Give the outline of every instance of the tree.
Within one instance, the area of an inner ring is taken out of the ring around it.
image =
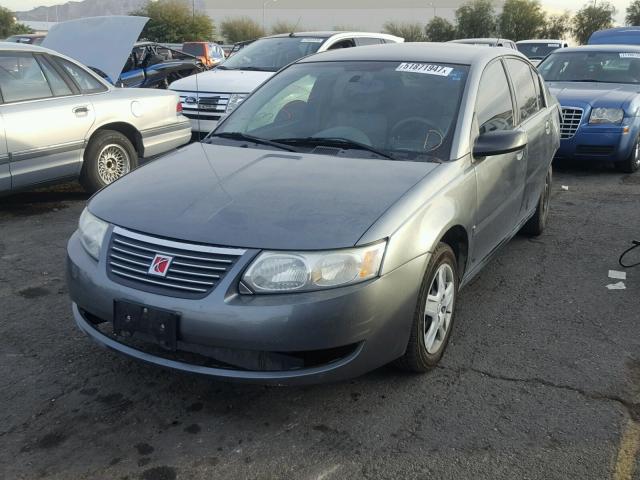
[[[228,42],[235,43],[248,40],[253,40],[265,36],[265,32],[260,25],[249,17],[240,17],[242,18],[228,19],[221,23],[220,27],[223,36]]]
[[[9,36],[16,34],[32,33],[33,32],[30,28],[23,24],[16,22],[13,12],[5,8],[0,6],[0,39],[3,39]]]
[[[625,20],[627,25],[632,26],[640,26],[640,0],[635,0],[626,8],[626,15]]]
[[[581,44],[585,44],[593,32],[604,29],[613,27],[613,20],[616,10],[614,6],[607,2],[603,2],[595,5],[588,4],[578,11],[573,20],[573,33],[577,41]]]
[[[475,38],[490,37],[494,35],[496,30],[496,22],[494,6],[491,0],[473,0],[458,8],[455,13],[457,28],[457,36],[460,38]]]
[[[437,42],[444,42],[455,39],[456,34],[456,28],[451,22],[441,17],[436,16],[430,21],[425,28],[425,36],[428,41]]]
[[[383,31],[389,34],[404,38],[406,42],[420,42],[425,41],[425,36],[423,28],[420,23],[401,23],[389,21],[383,25]]]
[[[541,37],[549,39],[564,39],[571,30],[571,25],[572,21],[570,13],[567,11],[562,14],[552,15],[547,18],[545,25],[541,33]]]
[[[546,15],[543,11],[539,0],[507,0],[504,4],[502,12],[498,18],[498,26],[501,36],[516,41],[537,38],[545,26]]]
[[[304,31],[305,29],[297,24],[297,23],[279,20],[271,28],[271,34],[277,34],[290,33],[298,31]]]
[[[186,2],[179,0],[159,0],[154,2],[150,1],[141,9],[130,14],[131,15],[150,17],[149,20],[142,32],[141,37],[151,41],[171,43],[181,43],[187,41],[202,41],[211,39],[215,33],[213,22],[208,15],[192,11],[191,7]]]

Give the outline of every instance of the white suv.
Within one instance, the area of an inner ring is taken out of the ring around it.
[[[183,114],[191,119],[193,132],[209,132],[213,130],[222,116],[230,112],[256,88],[283,67],[305,56],[323,51],[367,45],[405,42],[402,38],[386,34],[357,32],[305,32],[276,35],[259,39],[232,56],[216,69],[181,79],[172,83],[169,88],[179,93],[182,102]]]

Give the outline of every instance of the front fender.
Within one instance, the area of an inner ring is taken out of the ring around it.
[[[405,196],[393,205],[363,236],[358,243],[365,244],[384,238],[389,238],[382,274],[387,273],[424,254],[432,251],[451,228],[458,226],[465,230],[469,241],[473,226],[477,193],[475,171],[469,154],[459,160],[443,163],[409,191]]]

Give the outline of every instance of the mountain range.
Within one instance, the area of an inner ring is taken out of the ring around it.
[[[18,20],[26,21],[46,21],[55,22],[87,17],[109,15],[125,15],[144,6],[148,0],[85,0],[83,1],[71,1],[63,4],[48,7],[44,6],[37,7],[28,11],[19,11],[14,13]]]

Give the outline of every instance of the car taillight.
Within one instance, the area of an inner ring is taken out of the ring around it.
[[[181,114],[183,111],[183,107],[181,101],[178,101],[176,107],[176,112],[177,114]]]

